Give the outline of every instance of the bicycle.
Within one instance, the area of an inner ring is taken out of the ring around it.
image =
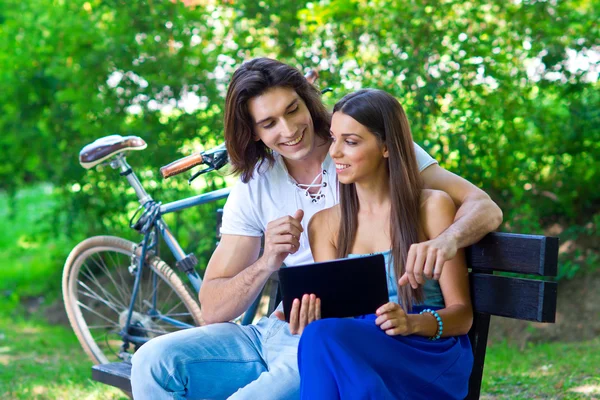
[[[120,171],[120,175],[125,177],[136,193],[141,206],[131,218],[130,226],[143,234],[143,240],[137,244],[121,238],[112,236],[96,236],[84,240],[71,251],[65,263],[62,280],[63,299],[69,321],[82,347],[95,364],[105,364],[116,361],[130,361],[132,356],[131,345],[134,352],[143,344],[154,337],[181,329],[186,329],[203,325],[200,307],[196,299],[203,281],[194,268],[199,263],[194,255],[185,253],[163,219],[163,215],[221,199],[226,198],[230,192],[229,188],[222,189],[165,204],[155,201],[145,190],[131,167],[126,160],[126,152],[144,150],[148,146],[140,137],[112,135],[99,139],[84,147],[80,153],[80,164],[88,170],[102,164]],[[185,172],[198,165],[207,166],[193,175],[188,182],[203,174],[222,168],[228,162],[226,148],[223,144],[211,150],[185,157],[161,168],[161,174],[166,178]],[[176,260],[176,267],[185,273],[194,291],[190,292],[189,288],[168,264],[160,259],[158,242],[162,238]],[[260,294],[247,311],[236,321],[244,324],[250,324],[255,316],[262,296]],[[318,73],[311,69],[305,77],[312,83],[317,79]],[[324,88],[321,93],[331,92],[332,88]],[[159,290],[164,282],[164,290]],[[172,299],[173,293],[178,298]]]
[[[106,164],[120,172],[134,189],[140,204],[129,225],[143,234],[143,240],[138,244],[115,236],[96,236],[84,240],[71,251],[65,263],[62,280],[63,298],[70,323],[86,353],[96,363],[104,364],[118,359],[129,361],[132,354],[128,351],[133,344],[134,351],[151,338],[180,329],[203,325],[200,307],[187,286],[169,265],[160,259],[158,252],[158,239],[162,238],[177,261],[175,266],[184,272],[197,295],[203,282],[195,269],[198,262],[193,254],[186,254],[172,234],[162,216],[166,214],[225,198],[231,190],[227,188],[165,204],[155,201],[145,190],[126,159],[126,152],[144,150],[147,146],[143,139],[133,136],[126,137],[112,135],[97,140],[83,148],[80,154],[80,162],[83,167],[89,169],[101,164]],[[222,168],[227,162],[227,153],[223,145],[209,151],[189,156],[160,169],[165,178],[188,170],[203,163],[207,167],[193,175],[190,181],[205,173]],[[253,316],[247,315],[242,323],[249,323]]]

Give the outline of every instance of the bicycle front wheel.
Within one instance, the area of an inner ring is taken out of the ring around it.
[[[77,245],[71,252],[65,264],[62,281],[63,299],[70,323],[80,343],[93,362],[102,364],[122,360],[125,355],[121,354],[123,341],[120,333],[125,327],[132,295],[137,267],[138,255],[133,256],[136,246],[133,242],[116,237],[106,236],[97,236],[85,240]],[[130,335],[147,339],[182,329],[181,323],[198,326],[203,324],[199,306],[179,277],[169,266],[157,257],[149,257],[145,264],[134,306],[128,331]],[[141,343],[129,347],[128,352],[132,353]]]

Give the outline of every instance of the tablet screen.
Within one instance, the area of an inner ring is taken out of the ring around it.
[[[279,283],[282,296],[285,316],[288,323],[292,303],[295,298],[301,299],[304,294],[314,294],[321,299],[321,318],[343,318],[375,313],[376,309],[389,301],[384,256],[380,254],[368,256],[342,259],[297,266],[289,266],[279,270]]]

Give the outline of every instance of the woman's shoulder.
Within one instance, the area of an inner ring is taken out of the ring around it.
[[[451,197],[445,192],[440,190],[430,189],[422,189],[421,194],[420,203],[422,212],[428,209],[435,209],[439,207],[447,207],[455,204],[454,203]]]
[[[339,203],[331,207],[321,210],[314,214],[309,223],[309,225],[316,225],[320,226],[327,225],[336,224],[340,222],[341,209]]]
[[[308,227],[309,231],[309,235],[313,234],[317,234],[321,235],[324,233],[329,235],[336,231],[333,227],[339,226],[339,224],[341,213],[341,209],[339,204],[332,207],[321,210],[314,214],[309,222]]]
[[[456,207],[451,197],[446,192],[437,190],[425,189],[421,193],[421,224],[424,229],[426,236],[430,239],[437,236],[453,223],[456,212]]]

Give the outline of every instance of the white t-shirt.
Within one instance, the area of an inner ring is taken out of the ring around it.
[[[288,256],[284,261],[286,265],[299,265],[313,262],[307,235],[308,224],[313,215],[319,211],[336,205],[339,200],[338,183],[334,162],[328,153],[322,165],[323,174],[322,179],[324,185],[320,192],[320,198],[316,199],[309,195],[306,190],[297,186],[297,182],[289,175],[282,157],[274,152],[275,162],[271,168],[265,163],[255,171],[251,180],[247,184],[240,181],[233,187],[225,205],[223,213],[222,225],[220,231],[222,235],[262,236],[269,222],[287,215],[293,215],[297,209],[303,209],[304,215],[301,223],[304,230],[300,239],[300,247],[297,252]],[[420,171],[438,162],[415,143],[415,149],[418,166]]]

